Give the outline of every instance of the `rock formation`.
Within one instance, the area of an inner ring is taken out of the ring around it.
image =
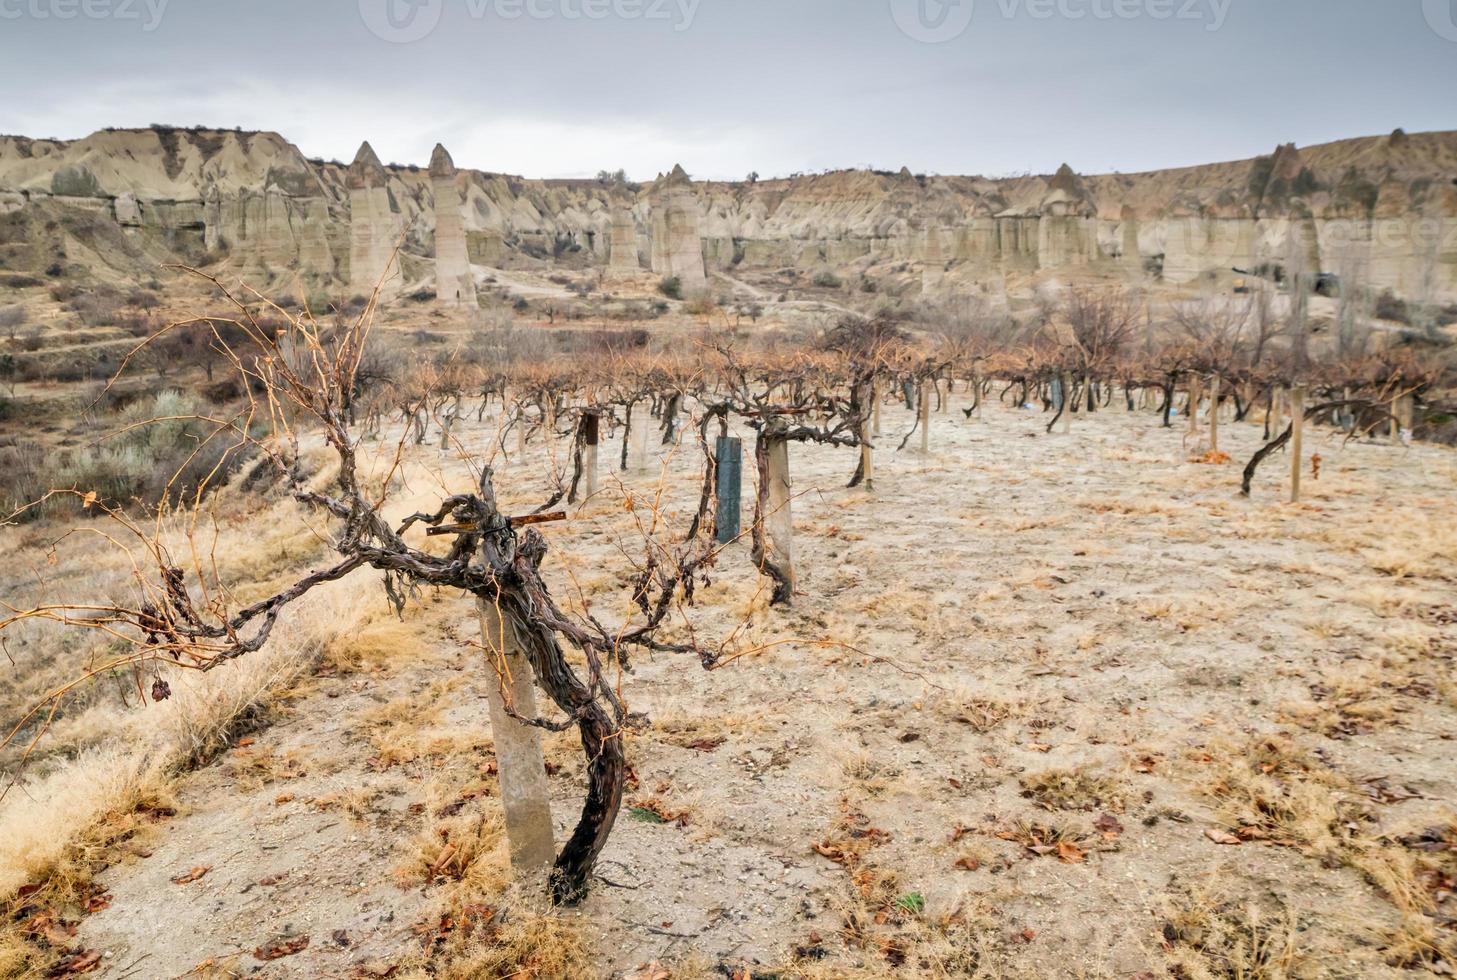
[[[933,224],[924,229],[919,257],[923,264],[922,277],[922,294],[933,294],[939,291],[945,278],[947,261],[942,230],[938,225]]]
[[[1367,285],[1415,300],[1457,301],[1457,132],[1354,139],[1316,147],[1283,146],[1258,159],[1138,174],[1080,175],[1065,165],[1054,176],[995,179],[852,170],[749,183],[691,182],[681,168],[640,191],[595,181],[537,180],[465,170],[454,181],[469,262],[496,267],[519,259],[548,261],[564,246],[625,273],[637,251],[658,275],[677,275],[690,292],[705,288],[707,268],[830,270],[853,275],[890,262],[927,263],[927,228],[939,229],[943,259],[956,283],[1079,267],[1140,279],[1159,276],[1176,286],[1266,264],[1359,276]],[[30,227],[56,227],[56,245],[0,244],[8,269],[42,271],[60,255],[70,266],[109,266],[130,275],[162,264],[227,258],[230,270],[263,285],[296,274],[369,292],[402,234],[410,270],[424,270],[437,246],[434,176],[418,167],[384,167],[368,152],[352,167],[308,159],[276,133],[158,129],[105,131],[72,143],[0,136],[0,210],[19,213]],[[645,218],[630,246],[624,209]],[[90,229],[84,237],[65,231],[73,224]]]
[[[1054,269],[1071,265],[1087,265],[1097,255],[1097,207],[1083,182],[1065,163],[1049,183],[1048,191],[1039,204],[1038,255],[1041,268]]]
[[[620,275],[641,272],[637,228],[630,211],[619,209],[613,212],[610,225],[609,262],[609,270]]]
[[[652,271],[665,277],[675,277],[680,280],[684,296],[701,295],[707,288],[699,206],[691,181],[680,164],[665,178],[659,181],[653,192],[653,232]]]
[[[346,184],[349,193],[350,215],[350,289],[357,295],[369,296],[378,286],[383,297],[397,292],[404,281],[395,251],[400,242],[400,221],[393,204],[388,185],[388,176],[369,143],[365,141],[347,172]]]
[[[437,301],[444,306],[474,310],[478,308],[475,280],[471,268],[455,165],[449,154],[442,145],[436,144],[429,168],[433,194],[435,225],[435,260]]]

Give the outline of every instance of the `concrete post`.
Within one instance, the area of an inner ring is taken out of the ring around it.
[[[931,381],[926,381],[921,386],[919,409],[919,417],[921,432],[921,454],[929,454],[930,426],[931,409],[930,390]]]
[[[1219,451],[1220,401],[1221,378],[1217,374],[1212,377],[1210,395],[1211,404],[1210,421],[1210,430],[1211,452]]]
[[[1292,465],[1291,486],[1291,503],[1300,502],[1301,482],[1303,463],[1303,434],[1306,392],[1303,387],[1293,387],[1289,394],[1290,409],[1292,420],[1293,432],[1291,444]]]
[[[874,437],[871,432],[872,424],[868,417],[862,422],[860,431],[861,447],[861,464],[863,485],[867,491],[873,491],[874,486],[872,441]],[[873,381],[868,387],[869,396],[874,400],[875,388]]]
[[[782,568],[793,590],[798,584],[793,560],[792,488],[790,476],[788,441],[781,438],[771,439],[767,447],[767,513],[764,518],[768,539],[767,544],[777,565]]]
[[[508,712],[508,702],[518,716],[530,718],[537,716],[532,668],[518,645],[509,619],[490,601],[482,597],[477,603],[484,645],[495,677],[488,678],[487,694],[500,788],[513,870],[519,880],[543,879],[554,861],[555,853],[548,783],[539,731],[514,719]]]
[[[584,502],[594,497],[599,492],[599,482],[598,465],[601,416],[595,412],[585,413],[582,420],[584,441],[582,456],[584,487],[583,498]]]
[[[649,434],[650,426],[647,419],[639,417],[633,423],[631,436],[633,445],[631,451],[635,472],[639,474],[646,474],[649,469]]]

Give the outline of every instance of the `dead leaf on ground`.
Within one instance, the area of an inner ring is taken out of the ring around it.
[[[662,964],[655,960],[640,967],[624,976],[624,980],[671,980],[671,974]]]
[[[1205,831],[1205,836],[1214,843],[1226,846],[1237,846],[1241,845],[1245,842],[1238,836],[1221,829],[1209,829]]]
[[[170,879],[174,884],[183,885],[195,882],[206,876],[213,869],[211,865],[200,865],[193,868],[189,871],[175,876]]]
[[[57,917],[57,913],[52,909],[48,909],[31,917],[21,925],[21,932],[29,938],[43,940],[52,947],[63,948],[70,946],[77,930],[76,926],[65,922]]]
[[[53,977],[62,977],[79,975],[89,973],[97,969],[101,963],[102,955],[99,951],[89,950],[67,956],[59,961],[48,974]]]
[[[310,941],[310,936],[304,935],[294,937],[280,938],[260,947],[256,948],[253,955],[258,960],[267,962],[298,954],[308,948]]]
[[[1070,841],[1060,841],[1057,845],[1057,853],[1060,860],[1065,863],[1072,864],[1080,864],[1084,862],[1087,853]]]
[[[1112,815],[1105,813],[1094,824],[1095,829],[1101,833],[1110,837],[1115,837],[1122,834],[1125,829],[1118,819]]]
[[[398,965],[376,961],[357,966],[352,975],[353,980],[387,980],[398,971]]]

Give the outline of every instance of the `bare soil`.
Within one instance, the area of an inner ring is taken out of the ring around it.
[[[744,544],[730,547],[692,617],[700,637],[726,636],[748,619],[735,649],[752,653],[711,674],[689,659],[640,656],[622,691],[656,725],[629,738],[636,781],[584,906],[562,913],[591,936],[599,975],[620,977],[656,960],[676,977],[760,974],[843,976],[1410,976],[1451,972],[1438,956],[1403,956],[1414,922],[1450,939],[1457,900],[1426,887],[1413,834],[1453,825],[1457,547],[1456,458],[1448,449],[1351,442],[1325,429],[1306,440],[1323,462],[1301,505],[1282,503],[1288,456],[1270,460],[1251,500],[1238,498],[1238,465],[1194,465],[1182,422],[1165,431],[1151,413],[1078,416],[1071,436],[1046,436],[1043,414],[993,406],[983,424],[963,419],[964,395],[934,419],[931,456],[893,452],[912,416],[888,408],[873,492],[843,489],[856,464],[853,452],[793,447],[799,593],[791,610],[770,610]],[[439,919],[438,885],[421,880],[417,845],[444,821],[489,820],[498,811],[486,708],[486,672],[469,601],[443,594],[360,634],[361,663],[326,658],[272,727],[184,782],[180,807],[147,858],[104,874],[112,904],[85,922],[78,941],[105,952],[105,977],[327,977],[405,975]],[[551,528],[548,570],[558,596],[613,622],[621,612],[633,514],[659,477],[615,472],[571,524]],[[583,789],[580,750],[564,735],[548,744],[559,841],[574,818]],[[686,511],[696,498],[699,451],[689,444],[666,458],[670,506]],[[509,501],[540,502],[537,459],[505,462],[498,481]],[[413,452],[456,491],[471,485],[463,463],[425,447]],[[1221,438],[1240,466],[1259,445],[1258,427],[1225,423]],[[305,935],[303,951],[265,962],[256,950]],[[467,447],[484,456],[494,430],[461,423]],[[1381,868],[1418,887],[1405,908]]]

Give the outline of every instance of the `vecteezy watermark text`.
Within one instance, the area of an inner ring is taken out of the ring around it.
[[[160,25],[170,0],[0,0],[0,20],[66,21],[79,19],[94,20],[106,20],[138,22],[144,32],[155,31]]]
[[[367,28],[380,39],[395,43],[408,43],[428,37],[440,24],[448,2],[454,10],[462,10],[472,20],[481,21],[492,18],[508,23],[523,20],[601,21],[610,19],[671,23],[675,32],[689,30],[696,16],[702,0],[358,0],[360,13]]]
[[[999,16],[1004,19],[1122,21],[1143,19],[1179,21],[1201,23],[1207,31],[1219,31],[1226,22],[1233,0],[979,0],[901,0],[890,0],[891,14],[903,33],[915,40],[931,43],[941,43],[959,37],[969,29],[978,8],[986,12],[982,16]],[[1445,3],[1449,0],[1426,0]]]

